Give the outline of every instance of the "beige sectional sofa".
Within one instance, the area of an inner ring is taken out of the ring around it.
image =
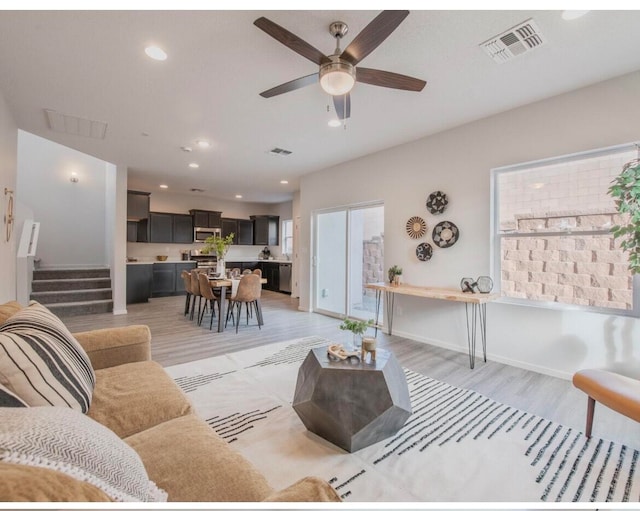
[[[339,497],[328,483],[313,477],[304,478],[287,488],[274,490],[261,473],[223,440],[195,413],[189,401],[160,365],[150,359],[151,334],[147,326],[137,326],[105,329],[73,334],[88,356],[95,372],[95,386],[87,416],[110,429],[140,457],[150,480],[167,493],[169,502],[274,501],[340,501]],[[29,466],[0,461],[0,501],[59,501],[106,502],[114,500],[99,488],[90,483],[49,468]],[[0,306],[0,325],[20,308],[19,304],[12,302]],[[6,413],[14,413],[8,408],[4,408]]]

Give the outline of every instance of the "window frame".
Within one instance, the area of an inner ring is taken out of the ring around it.
[[[288,255],[293,256],[293,246],[294,228],[293,219],[286,219],[282,220],[281,227],[281,237],[282,255]],[[286,248],[287,246],[286,242],[287,238],[291,240],[290,244],[291,250],[290,252],[286,252]],[[288,222],[291,228],[290,229],[290,235],[287,236],[287,230],[285,226]]]
[[[635,149],[640,151],[640,143],[636,141],[607,147],[525,162],[517,164],[493,168],[490,172],[490,274],[494,283],[494,291],[501,295],[495,302],[509,304],[564,311],[573,311],[592,312],[618,316],[635,317],[640,317],[640,275],[633,275],[632,280],[632,309],[622,309],[588,305],[570,304],[552,301],[546,301],[502,296],[502,256],[501,243],[503,239],[512,238],[527,238],[559,236],[582,236],[611,234],[610,230],[606,229],[583,231],[549,231],[518,233],[501,233],[499,229],[500,223],[500,208],[498,182],[498,178],[505,173],[521,171],[552,164],[560,164],[591,157],[604,156]]]

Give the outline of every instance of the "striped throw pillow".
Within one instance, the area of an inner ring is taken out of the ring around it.
[[[87,354],[64,325],[60,319],[39,303],[33,301],[29,306],[19,311],[8,319],[0,328],[0,383],[22,399],[28,406],[66,406],[86,413],[89,408],[95,383],[95,375]]]
[[[64,473],[78,480],[87,482],[99,488],[116,501],[167,501],[167,494],[150,481],[142,460],[132,447],[122,440],[111,430],[77,411],[60,407],[34,407],[30,408],[0,408],[0,462],[46,468]]]
[[[2,385],[0,383],[0,407],[27,407],[28,405],[21,399],[18,396]]]

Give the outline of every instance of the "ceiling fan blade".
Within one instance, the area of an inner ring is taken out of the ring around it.
[[[350,94],[349,93],[339,96],[333,96],[334,107],[337,115],[338,119],[344,120],[350,117]]]
[[[318,73],[313,73],[313,74],[298,78],[282,84],[260,93],[261,97],[268,98],[288,92],[299,89],[318,82]]]
[[[356,70],[356,81],[359,82],[378,86],[404,90],[411,91],[421,91],[426,84],[426,81],[419,79],[391,72],[373,69],[358,67]]]
[[[339,57],[355,65],[361,61],[381,44],[398,26],[408,15],[410,11],[392,11],[386,10],[381,13],[364,28],[352,41],[342,53]]]
[[[295,52],[308,59],[318,65],[325,63],[330,62],[330,59],[317,49],[294,34],[264,17],[260,17],[254,21],[254,25]]]

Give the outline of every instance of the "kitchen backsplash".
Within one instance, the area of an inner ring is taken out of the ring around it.
[[[138,243],[129,242],[127,245],[127,258],[137,258],[139,261],[154,260],[157,255],[167,255],[169,260],[182,260],[182,251],[188,251],[192,249],[199,249],[203,248],[204,244],[184,244]],[[258,258],[264,246],[230,246],[226,260]],[[277,259],[281,256],[280,246],[269,246],[272,256]]]

